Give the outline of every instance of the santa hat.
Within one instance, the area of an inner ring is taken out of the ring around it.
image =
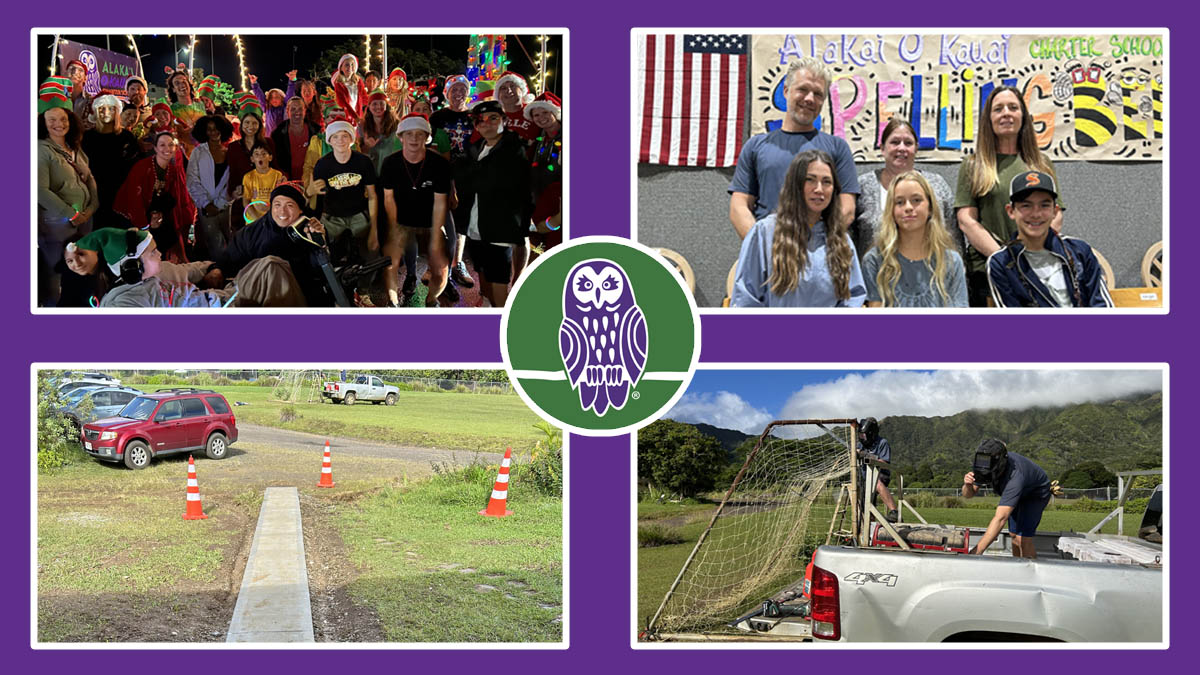
[[[527,82],[523,76],[511,71],[505,71],[495,82],[494,89],[497,90],[505,83],[509,81],[513,82],[517,89],[520,95],[521,104],[527,104],[533,101],[533,97],[529,92],[529,88]]]
[[[342,120],[339,120],[328,123],[325,129],[325,138],[328,143],[334,134],[341,131],[347,131],[350,135],[353,141],[356,137],[356,130],[354,126],[347,121]]]
[[[532,121],[531,112],[537,109],[543,109],[552,114],[561,121],[562,113],[562,103],[560,97],[548,91],[543,93],[525,107],[523,114],[526,119]]]
[[[443,88],[443,94],[448,101],[451,87],[456,84],[462,84],[466,89],[468,97],[471,92],[471,84],[468,78],[463,75],[454,75],[446,79]]]
[[[378,88],[368,94],[367,102],[368,104],[376,100],[381,100],[387,103],[387,93],[382,89]]]
[[[407,131],[414,130],[420,130],[431,136],[432,132],[428,119],[425,115],[418,113],[410,113],[402,118],[398,126],[397,136]]]
[[[89,72],[89,67],[81,61],[76,59],[74,60],[70,60],[66,65],[63,71],[65,73],[69,71],[72,65],[77,65],[84,71],[85,79]]]
[[[52,108],[61,108],[73,111],[73,106],[69,99],[71,88],[70,78],[60,77],[50,77],[43,82],[39,88],[38,95],[38,114],[43,113]]]
[[[148,90],[148,86],[145,79],[137,75],[131,75],[126,79],[125,86],[126,91],[132,82],[137,82],[141,84],[143,88]]]
[[[113,274],[119,276],[121,265],[125,260],[133,259],[141,256],[154,240],[148,231],[116,228],[101,228],[81,238],[77,243],[77,247],[81,249],[100,252],[103,256]]]
[[[339,60],[338,65],[331,77],[335,80],[341,73],[342,64],[347,60],[351,60],[354,64],[352,72],[357,73],[358,69],[358,60],[355,55],[348,53],[343,55]]]
[[[393,76],[399,75],[401,79],[407,82],[407,77],[405,71],[399,67],[395,67],[389,74],[387,79],[389,82]]]
[[[167,102],[159,101],[152,106],[151,111],[152,115],[156,113],[160,110],[167,112],[169,116],[173,119],[174,115],[173,111],[171,107]]]

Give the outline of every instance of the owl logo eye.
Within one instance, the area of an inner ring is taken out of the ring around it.
[[[577,290],[582,291],[589,291],[593,289],[593,284],[591,280],[586,278],[580,277],[578,280]]]
[[[602,283],[602,290],[608,291],[615,290],[620,287],[619,280],[609,275]]]

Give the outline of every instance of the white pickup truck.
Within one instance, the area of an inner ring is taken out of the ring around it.
[[[744,630],[790,638],[861,642],[1163,642],[1163,581],[1161,545],[1125,537],[1069,534],[1061,539],[1040,534],[1039,559],[1014,558],[1003,551],[1003,538],[983,556],[935,550],[910,550],[826,545],[818,548],[813,557],[810,580],[801,581],[775,595],[756,616],[741,617],[734,625]],[[1089,546],[1098,550],[1107,547],[1136,552],[1132,559],[1118,555],[1124,563],[1090,562],[1082,549]],[[1054,547],[1075,552],[1075,556],[1054,553]]]
[[[398,398],[399,389],[391,385],[386,385],[379,377],[371,375],[357,375],[350,381],[332,381],[324,382],[322,394],[324,398],[329,399],[334,403],[344,403],[348,405],[353,405],[359,401],[369,401],[376,404],[381,403],[391,406],[395,404]]]

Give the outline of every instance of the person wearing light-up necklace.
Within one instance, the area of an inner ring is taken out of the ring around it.
[[[531,183],[533,200],[535,207],[532,219],[536,233],[531,234],[530,241],[543,252],[562,242],[562,180],[564,159],[561,129],[562,103],[558,96],[550,92],[543,92],[535,101],[526,106],[523,114],[542,130],[534,146]]]

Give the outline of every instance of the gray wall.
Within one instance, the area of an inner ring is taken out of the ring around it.
[[[727,275],[739,252],[741,244],[728,220],[729,196],[727,190],[734,169],[685,168],[638,164],[637,240],[644,245],[674,249],[684,256],[696,274],[696,303],[701,307],[719,307],[724,296]],[[1064,216],[1064,233],[1086,240],[1110,262],[1119,287],[1141,286],[1140,265],[1147,248],[1163,238],[1162,163],[1110,162],[1059,162],[1055,166],[1068,208]],[[957,180],[958,164],[922,164],[918,167],[940,173],[953,188]],[[859,173],[882,166],[878,163],[859,163]]]

